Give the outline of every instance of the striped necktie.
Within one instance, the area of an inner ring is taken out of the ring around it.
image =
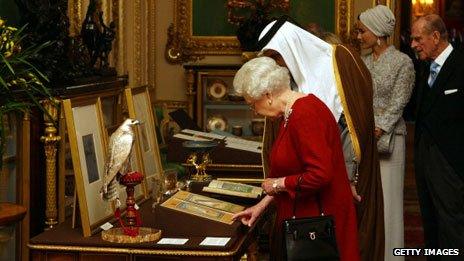
[[[435,80],[438,74],[439,70],[439,64],[435,62],[432,62],[430,66],[430,72],[428,82],[428,84],[430,88],[432,87]]]

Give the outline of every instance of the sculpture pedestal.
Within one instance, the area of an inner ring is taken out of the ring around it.
[[[126,186],[126,193],[127,193],[125,223],[118,208],[115,213],[115,215],[121,227],[113,228],[102,232],[102,239],[108,241],[118,243],[135,243],[148,242],[158,240],[161,236],[161,230],[149,228],[141,227],[141,221],[139,213],[135,207],[134,188],[137,184],[140,184],[144,177],[141,173],[134,171],[135,172],[130,172],[120,177],[119,183]]]
[[[102,239],[106,241],[117,243],[138,243],[156,241],[160,239],[162,232],[161,230],[151,228],[143,227],[139,227],[138,235],[132,236],[126,235],[122,228],[118,227],[119,228],[112,228],[106,231],[102,231]]]

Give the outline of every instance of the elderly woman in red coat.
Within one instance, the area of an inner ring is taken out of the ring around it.
[[[311,94],[307,95],[291,90],[289,74],[287,69],[276,64],[273,59],[266,57],[260,57],[248,61],[237,73],[234,79],[234,87],[236,92],[244,97],[246,101],[255,112],[261,115],[276,118],[283,117],[278,136],[274,143],[270,157],[270,176],[261,184],[267,195],[257,204],[235,215],[234,218],[246,225],[251,226],[270,204],[276,204],[277,214],[275,223],[270,257],[281,261],[283,256],[281,233],[283,221],[292,217],[295,200],[295,190],[297,181],[301,175],[301,194],[296,203],[296,218],[303,217],[319,216],[319,210],[315,195],[319,194],[320,201],[325,214],[334,216],[337,245],[341,260],[355,261],[360,259],[359,252],[356,216],[349,183],[346,172],[338,126],[331,112],[318,98]]]

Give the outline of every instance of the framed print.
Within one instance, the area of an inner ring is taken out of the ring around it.
[[[144,87],[132,88],[127,88],[125,91],[125,95],[129,116],[131,118],[137,119],[140,123],[137,129],[136,135],[144,168],[143,174],[145,175],[147,181],[146,185],[149,191],[163,186],[162,181],[164,182],[162,165],[160,155],[159,147],[156,134],[155,125],[155,120],[152,109],[149,92],[147,87],[143,86]]]
[[[101,108],[101,104],[98,98],[84,101],[76,101],[68,99],[63,101],[63,105],[68,131],[68,135],[74,172],[82,229],[85,237],[91,236],[93,231],[101,224],[113,217],[113,210],[110,204],[102,199],[100,195],[100,191],[103,181],[105,158],[106,158],[105,131]]]

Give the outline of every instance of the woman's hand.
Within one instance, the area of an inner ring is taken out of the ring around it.
[[[264,180],[261,186],[264,191],[265,191],[267,195],[274,195],[279,192],[284,191],[285,191],[285,178],[268,178]]]
[[[249,227],[251,227],[273,199],[273,197],[271,196],[266,196],[257,204],[240,212],[233,215],[232,219],[235,220],[241,219],[239,220],[245,225]]]
[[[375,137],[377,140],[381,138],[380,137],[385,133],[385,131],[378,127],[375,127],[374,133]]]
[[[361,202],[361,197],[357,192],[356,186],[354,184],[350,184],[351,190],[353,197],[354,198],[356,202]]]

